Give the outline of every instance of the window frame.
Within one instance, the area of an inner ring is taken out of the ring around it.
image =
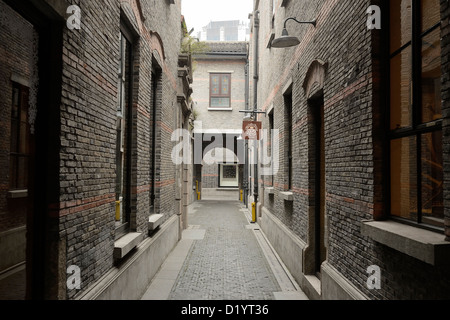
[[[231,98],[232,94],[232,87],[231,83],[232,79],[232,74],[228,72],[212,72],[210,73],[209,100],[209,109],[214,110],[219,110],[224,109],[228,110],[232,109],[232,102]],[[215,98],[228,98],[229,100],[229,105],[226,107],[220,107],[212,106],[212,99],[214,99]],[[213,94],[212,91],[213,86],[212,83],[213,80],[213,76],[219,76],[219,94]],[[229,90],[228,94],[223,94],[222,91],[222,82],[224,77],[227,77],[229,82]]]
[[[286,139],[285,144],[286,168],[285,172],[286,176],[286,191],[290,191],[293,190],[294,184],[294,165],[293,161],[294,147],[293,117],[293,99],[292,84],[283,94],[283,99],[285,116],[285,129],[285,135],[284,133]]]
[[[123,199],[122,206],[124,221],[116,221],[115,234],[116,240],[130,232],[131,228],[131,201],[132,157],[132,137],[134,124],[133,119],[133,112],[132,108],[134,97],[133,93],[134,89],[134,44],[134,40],[129,30],[122,24],[120,28],[120,33],[119,42],[120,46],[119,53],[120,57],[118,75],[118,86],[119,84],[118,99],[119,103],[117,113],[118,128],[121,127],[120,132],[120,136],[117,140],[118,145],[116,149],[116,155],[118,159],[119,145],[120,147],[120,152],[123,153],[123,160],[120,168],[122,172],[121,182],[116,181],[116,195],[117,193],[117,184],[121,183],[122,190],[121,192]],[[125,43],[125,49],[129,45],[129,51],[127,56],[127,51],[122,50]],[[122,59],[128,60],[130,70],[126,70],[128,63]],[[130,78],[127,81],[127,72]]]
[[[390,22],[391,12],[389,3],[386,6],[387,18],[383,20],[386,26],[384,36],[388,45],[385,50],[386,62],[386,101],[385,123],[386,141],[385,145],[386,155],[386,174],[390,178],[386,179],[387,216],[391,219],[403,223],[436,232],[444,233],[444,224],[437,226],[423,222],[422,194],[422,138],[427,134],[442,131],[443,118],[438,119],[422,123],[422,39],[437,29],[441,28],[441,20],[426,30],[422,32],[421,0],[411,0],[412,5],[411,24],[411,40],[402,45],[391,53],[391,27]],[[415,195],[417,198],[417,219],[400,217],[392,214],[392,181],[391,172],[392,168],[391,159],[391,142],[410,137],[416,137],[416,171],[417,185]],[[395,129],[391,129],[391,60],[409,48],[411,49],[411,81],[412,85],[411,120],[411,125],[401,128]]]
[[[10,119],[11,128],[10,131],[10,147],[9,152],[10,156],[9,165],[10,165],[9,172],[9,191],[28,191],[28,182],[29,177],[28,170],[28,165],[30,157],[30,140],[31,136],[29,124],[29,88],[19,83],[12,81],[12,95]],[[20,151],[22,149],[21,145],[22,129],[21,122],[22,124],[22,115],[24,104],[23,97],[24,93],[27,97],[27,107],[25,124],[26,130],[25,134],[26,144],[25,148],[26,152],[24,153]],[[19,186],[20,175],[19,172],[19,164],[21,157],[26,159],[24,174],[25,186]],[[18,115],[14,120],[12,114],[15,101],[15,90],[18,89],[18,106]],[[15,134],[16,139],[15,143],[17,147],[13,151],[13,142],[12,140],[14,136],[12,132],[13,128],[13,121],[17,121]],[[15,169],[14,175],[12,171],[12,163],[15,162]]]

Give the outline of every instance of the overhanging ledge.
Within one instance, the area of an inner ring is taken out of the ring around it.
[[[129,233],[124,236],[116,241],[114,244],[114,251],[113,255],[115,259],[122,259],[143,240],[143,235],[142,233],[138,233],[134,232],[136,233]]]
[[[434,266],[446,265],[450,264],[450,242],[446,241],[444,235],[427,230],[411,226],[390,220],[388,221],[362,221],[361,232],[364,235],[369,237],[375,241]]]

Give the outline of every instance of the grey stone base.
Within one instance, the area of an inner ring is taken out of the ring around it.
[[[368,298],[329,264],[326,262],[323,263],[321,268],[322,280],[322,300],[368,300]]]
[[[303,252],[306,246],[306,245],[302,240],[297,237],[287,228],[269,211],[264,206],[260,209],[262,215],[260,219],[259,224],[270,243],[277,253],[297,283],[303,288],[302,283],[304,282],[303,267]]]
[[[18,264],[25,262],[26,256],[25,257],[26,249],[26,226],[10,230],[0,233],[0,252],[2,252],[2,258],[0,261],[0,273],[5,270]]]
[[[119,267],[116,267],[111,270],[91,288],[76,300],[139,300],[146,291],[151,281],[158,271],[165,260],[178,243],[179,235],[179,216],[174,216],[161,226],[159,231],[153,238],[149,238],[143,241],[136,249],[128,261]]]
[[[321,274],[321,281],[315,275],[305,275],[303,269],[303,264],[304,252],[307,248],[307,244],[305,243],[294,234],[277,218],[263,206],[262,211],[262,216],[259,222],[264,233],[294,278],[310,300],[367,300],[368,298],[354,286],[330,265],[326,262],[322,263]]]

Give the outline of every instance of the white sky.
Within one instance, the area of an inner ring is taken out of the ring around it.
[[[186,22],[188,31],[195,27],[193,35],[197,35],[198,32],[211,21],[238,20],[249,22],[248,15],[252,12],[253,0],[182,0],[182,15],[184,15]]]

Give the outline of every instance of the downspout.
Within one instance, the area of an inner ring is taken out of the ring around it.
[[[244,160],[245,158],[244,167],[244,171],[243,192],[244,190],[243,200],[246,206],[247,209],[248,207],[248,193],[249,189],[248,184],[249,171],[248,164],[249,166],[248,157],[248,140],[244,139]],[[245,108],[246,111],[249,110],[249,70],[250,72],[249,65],[249,51],[247,47],[247,53],[245,69],[245,99],[246,103]],[[247,116],[247,112],[245,115]]]
[[[254,112],[253,114],[254,120],[257,120],[258,110],[258,91],[259,69],[259,25],[260,21],[259,16],[259,10],[256,10],[253,15],[254,21],[254,76],[253,74],[254,82]],[[258,160],[258,152],[257,148],[258,144],[258,141],[255,141],[255,152],[254,186],[254,191],[255,213],[255,223],[257,219],[257,208],[259,191]]]

